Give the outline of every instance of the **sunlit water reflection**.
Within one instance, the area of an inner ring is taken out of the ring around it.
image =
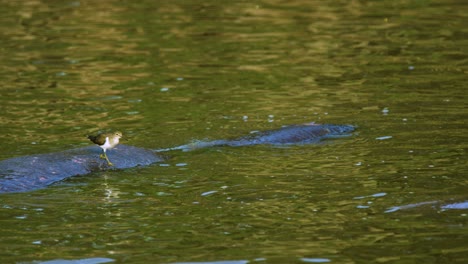
[[[467,263],[466,209],[455,209],[466,200],[466,46],[467,11],[464,3],[451,1],[427,2],[294,1],[290,3],[274,1],[220,3],[216,2],[193,3],[189,1],[87,2],[0,1],[3,13],[0,23],[0,61],[2,82],[0,100],[0,158],[52,152],[90,144],[85,135],[103,128],[120,129],[127,137],[126,144],[155,149],[168,148],[199,140],[231,138],[284,125],[310,122],[358,125],[358,130],[352,137],[331,140],[325,144],[283,147],[259,146],[240,148],[218,147],[187,152],[170,151],[165,162],[144,168],[99,173],[74,178],[39,191],[0,196],[0,259],[6,263],[58,260],[110,259],[125,263],[182,263],[186,262],[223,263],[376,263],[422,262]]]

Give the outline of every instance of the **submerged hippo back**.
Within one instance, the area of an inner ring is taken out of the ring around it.
[[[327,138],[345,134],[354,131],[354,127],[350,125],[324,125],[309,124],[305,125],[296,125],[284,127],[279,129],[262,132],[258,132],[251,135],[227,142],[227,145],[234,146],[239,146],[263,144],[303,144],[314,143]]]

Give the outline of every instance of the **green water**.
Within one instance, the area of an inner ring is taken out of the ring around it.
[[[126,144],[155,149],[172,147],[196,140],[229,138],[260,130],[308,122],[358,125],[357,134],[320,145],[284,147],[261,146],[238,148],[215,148],[186,152],[170,152],[165,163],[143,168],[98,173],[74,178],[38,191],[0,195],[0,263],[24,263],[62,259],[108,258],[118,263],[158,263],[236,261],[240,263],[468,263],[468,210],[441,210],[439,206],[429,205],[385,213],[390,207],[430,201],[454,202],[467,200],[467,127],[468,6],[462,1],[228,1],[29,1],[0,1],[0,148],[0,159],[56,151],[88,145],[86,134],[105,128],[119,129],[126,137]]]

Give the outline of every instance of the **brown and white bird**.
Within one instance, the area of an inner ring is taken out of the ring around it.
[[[107,162],[109,166],[114,166],[113,165],[109,160],[106,154],[106,150],[114,148],[119,142],[119,140],[122,136],[122,133],[118,131],[114,132],[108,133],[102,133],[95,136],[91,135],[88,136],[88,140],[89,139],[103,149],[103,154],[100,155],[100,158],[105,159]]]

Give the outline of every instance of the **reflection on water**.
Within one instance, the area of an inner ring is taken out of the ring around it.
[[[279,147],[263,146],[240,148],[216,147],[188,152],[168,152],[169,160],[163,165],[77,177],[40,191],[0,196],[0,233],[1,259],[6,262],[89,259],[103,257],[122,262],[148,263],[214,262],[232,260],[237,262],[300,263],[327,261],[341,263],[382,262],[467,262],[466,209],[449,210],[466,200],[466,91],[466,5],[456,1],[297,1],[289,2],[270,0],[231,3],[178,1],[27,1],[1,1],[0,36],[0,106],[0,159],[56,151],[88,144],[87,133],[101,129],[117,129],[128,135],[127,144],[154,149],[163,149],[194,142],[237,137],[250,132],[309,122],[358,125],[358,132],[353,137],[333,140],[323,145]],[[389,208],[401,208],[388,214]]]
[[[94,264],[107,263],[114,262],[114,260],[113,259],[105,258],[86,258],[88,259],[68,260],[61,259],[46,261],[36,262],[30,263],[33,264],[33,263],[40,264]]]

